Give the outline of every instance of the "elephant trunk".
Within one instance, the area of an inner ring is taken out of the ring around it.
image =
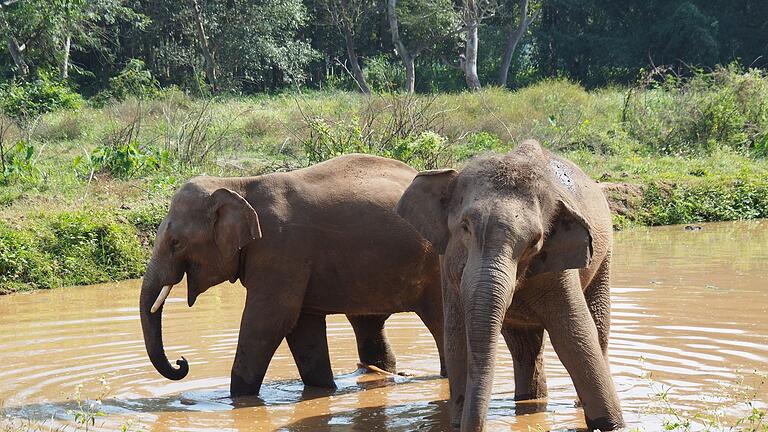
[[[162,314],[163,308],[162,303],[155,305],[163,287],[156,274],[156,266],[153,259],[149,265],[143,281],[140,298],[140,314],[145,346],[150,360],[157,371],[166,378],[172,380],[181,380],[189,373],[188,361],[183,357],[175,362],[178,368],[174,368],[170,363],[165,353],[162,335]],[[156,311],[152,313],[153,305],[155,306]]]
[[[506,312],[511,302],[516,276],[516,266],[511,260],[501,259],[497,257],[480,263],[474,272],[470,272],[468,280],[462,280],[462,292],[466,293],[464,300],[464,308],[467,337],[467,380],[465,401],[463,409],[461,431],[482,431],[491,397],[496,349],[498,339]],[[469,274],[465,270],[465,277]]]

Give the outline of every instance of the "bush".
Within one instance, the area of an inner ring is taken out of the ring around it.
[[[731,182],[718,182],[672,186],[660,184],[651,184],[646,188],[642,204],[642,210],[638,217],[641,223],[648,225],[665,225],[698,222],[737,220],[768,217],[768,184],[739,180]]]
[[[504,152],[501,141],[496,135],[485,132],[478,132],[468,136],[465,143],[456,146],[453,150],[453,154],[455,158],[456,162],[461,162],[479,154],[489,151],[495,151]]]
[[[405,82],[405,71],[402,63],[396,60],[394,62],[388,55],[381,55],[367,59],[364,71],[366,82],[372,91],[381,92],[390,92],[397,91],[404,88]]]
[[[148,99],[156,97],[161,94],[159,82],[154,78],[142,60],[136,59],[129,59],[122,71],[116,76],[109,79],[109,89],[101,92],[93,98],[93,103],[98,106],[102,106],[110,100],[114,100],[123,101],[130,97],[142,99]]]
[[[23,140],[19,140],[12,148],[6,149],[0,146],[0,160],[2,171],[2,183],[7,184],[17,181],[35,181],[40,173],[35,157],[35,147]]]
[[[53,114],[49,116],[45,116],[35,130],[32,138],[41,141],[65,141],[78,139],[84,135],[89,129],[93,125],[92,120],[79,113],[74,113],[68,112],[63,115],[59,115]]]
[[[108,213],[85,211],[33,217],[25,228],[10,227],[6,222],[0,222],[0,293],[39,288],[49,288],[71,285],[78,285],[125,279],[139,276],[143,271],[148,252],[140,243],[134,227],[117,219],[115,215]]]
[[[82,104],[82,98],[63,83],[53,80],[46,74],[41,74],[40,78],[33,82],[4,84],[0,88],[0,108],[7,116],[21,120],[33,118],[42,114],[62,109],[78,109]]]
[[[440,133],[443,116],[433,107],[437,98],[400,94],[387,94],[376,97],[365,98],[365,104],[355,116],[344,111],[333,116],[324,116],[309,112],[308,107],[300,108],[304,130],[304,136],[300,136],[308,162],[315,163],[347,153],[365,153],[394,158],[422,168],[434,168],[447,164],[450,157],[447,139]]]
[[[630,136],[643,144],[650,152],[673,155],[709,154],[719,147],[724,147],[766,155],[768,146],[768,78],[763,71],[753,70],[745,72],[733,65],[727,68],[720,68],[711,73],[697,73],[690,79],[681,79],[664,71],[652,71],[639,87],[628,91],[623,114],[624,125]]]
[[[94,171],[107,172],[116,177],[124,179],[140,176],[158,170],[160,167],[168,165],[168,153],[160,150],[148,145],[141,145],[135,141],[131,141],[124,144],[115,146],[107,145],[103,145],[96,148],[90,155],[90,165]]]

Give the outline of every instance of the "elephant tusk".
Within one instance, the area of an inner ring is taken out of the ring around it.
[[[160,292],[156,300],[151,308],[151,313],[155,313],[164,303],[169,294],[171,289],[174,285],[165,285]]]

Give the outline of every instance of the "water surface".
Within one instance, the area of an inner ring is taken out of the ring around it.
[[[351,327],[342,316],[329,317],[328,330],[331,358],[339,389],[335,392],[304,388],[285,343],[275,354],[260,397],[235,404],[228,396],[229,373],[234,353],[245,292],[240,285],[225,284],[202,295],[193,309],[186,306],[184,286],[176,286],[165,308],[164,331],[167,353],[172,360],[184,355],[190,362],[190,374],[180,382],[167,381],[153,370],[144,350],[137,310],[139,281],[0,297],[0,399],[7,415],[51,422],[66,422],[77,402],[71,397],[80,383],[82,399],[106,394],[102,409],[107,415],[96,422],[104,430],[115,430],[128,421],[133,428],[156,431],[250,430],[313,431],[448,431],[447,397],[448,381],[440,378],[436,350],[430,334],[414,314],[393,315],[387,323],[387,332],[398,359],[398,367],[411,375],[400,377],[357,374],[355,343]],[[659,429],[658,402],[653,394],[669,389],[669,407],[696,413],[716,409],[728,419],[745,413],[747,398],[762,408],[768,400],[768,385],[764,384],[768,366],[768,221],[705,224],[702,231],[687,231],[678,226],[617,232],[613,273],[613,322],[610,350],[612,371],[628,422],[649,431]],[[550,395],[549,400],[515,404],[512,361],[504,346],[500,344],[489,430],[577,430],[584,427],[582,411],[574,405],[576,391],[551,347],[547,346],[546,357]],[[101,376],[108,382],[108,390],[97,381]]]

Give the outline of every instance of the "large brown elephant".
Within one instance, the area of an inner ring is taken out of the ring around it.
[[[571,376],[584,409],[589,429],[613,430],[624,425],[619,402],[609,371],[607,352],[610,321],[609,270],[612,245],[611,215],[606,200],[597,184],[573,164],[546,151],[536,141],[526,141],[507,155],[485,155],[470,161],[462,171],[442,170],[420,173],[398,203],[396,210],[434,244],[441,256],[446,342],[446,360],[450,385],[452,422],[463,431],[483,431],[492,389],[495,349],[499,334],[503,336],[513,357],[516,400],[537,399],[547,395],[542,348],[545,329],[557,354]]]
[[[152,364],[163,376],[177,381],[187,375],[189,368],[184,357],[171,366],[164,350],[161,328],[162,305],[172,286],[187,277],[189,307],[201,293],[226,280],[242,282],[247,292],[231,379],[232,396],[258,394],[270,360],[282,340],[286,337],[302,379],[308,385],[334,388],[328,350],[325,319],[326,314],[346,314],[355,330],[360,361],[395,373],[395,359],[383,331],[385,319],[395,312],[414,311],[419,315],[435,339],[442,358],[443,324],[438,256],[430,243],[392,210],[417,171],[397,161],[366,155],[346,155],[303,169],[248,178],[197,177],[184,185],[173,197],[168,214],[159,227],[153,252],[143,281],[140,298],[140,314],[146,348]]]

